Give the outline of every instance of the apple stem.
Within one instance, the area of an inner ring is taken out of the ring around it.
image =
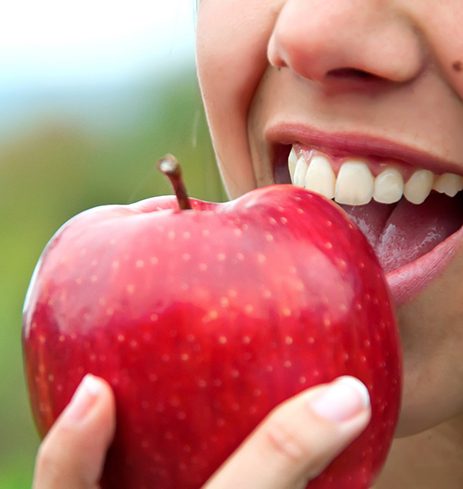
[[[161,172],[168,177],[172,185],[177,198],[180,210],[188,210],[192,209],[185,186],[183,181],[181,169],[179,162],[173,155],[168,154],[159,160],[158,165]]]

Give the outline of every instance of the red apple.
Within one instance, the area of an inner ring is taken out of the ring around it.
[[[180,197],[181,208],[174,196],[153,198],[130,206],[110,205],[83,212],[66,223],[51,240],[37,265],[25,303],[23,338],[27,376],[34,415],[41,435],[45,434],[70,399],[78,383],[87,372],[106,378],[114,389],[117,405],[117,432],[107,460],[101,487],[108,489],[198,489],[275,405],[304,389],[345,374],[354,375],[367,385],[372,399],[372,419],[366,431],[331,464],[309,488],[361,489],[369,487],[387,456],[398,415],[401,389],[401,362],[396,325],[384,275],[367,240],[336,205],[315,194],[287,184],[257,189],[231,202],[218,204]]]

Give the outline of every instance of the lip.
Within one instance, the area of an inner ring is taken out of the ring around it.
[[[278,173],[278,160],[282,155],[282,147],[289,147],[296,143],[323,151],[335,156],[345,156],[352,155],[383,160],[395,160],[407,165],[427,169],[437,174],[448,173],[463,174],[462,168],[458,164],[430,154],[419,149],[375,136],[356,133],[338,132],[323,132],[315,128],[293,123],[284,123],[270,126],[266,131],[265,136],[271,149],[274,175]],[[456,253],[463,243],[463,226],[436,246],[430,251],[416,260],[386,274],[386,277],[395,305],[400,306],[410,301],[435,279],[442,274]]]
[[[295,123],[280,123],[269,127],[265,132],[265,136],[274,154],[278,146],[289,145],[298,143],[304,146],[311,147],[335,156],[356,156],[381,160],[394,160],[406,165],[429,170],[436,174],[449,173],[463,174],[463,169],[461,165],[411,146],[398,143],[381,137],[353,132],[324,132],[315,128]],[[275,166],[275,157],[273,161]]]
[[[386,277],[395,305],[400,306],[410,301],[415,297],[434,279],[441,275],[456,253],[463,241],[463,226],[458,230],[447,238],[430,251],[416,260],[386,274]]]

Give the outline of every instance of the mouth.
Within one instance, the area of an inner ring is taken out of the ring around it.
[[[326,136],[314,131],[286,128],[269,132],[273,156],[273,173],[275,183],[290,183],[318,193],[340,205],[364,234],[374,249],[384,271],[396,306],[408,302],[443,271],[463,240],[463,177],[457,165],[444,162],[408,148],[403,148],[395,144],[366,137]]]

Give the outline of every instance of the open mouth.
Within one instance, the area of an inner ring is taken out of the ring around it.
[[[295,143],[290,145],[277,144],[274,149],[274,179],[276,183],[291,183],[318,193],[340,205],[365,235],[374,249],[385,272],[395,300],[399,304],[407,301],[440,272],[453,255],[460,233],[463,239],[463,176],[451,172],[437,173],[427,168],[412,166],[397,159],[387,159],[383,157],[363,156],[359,157],[337,151],[321,150],[313,146]]]

